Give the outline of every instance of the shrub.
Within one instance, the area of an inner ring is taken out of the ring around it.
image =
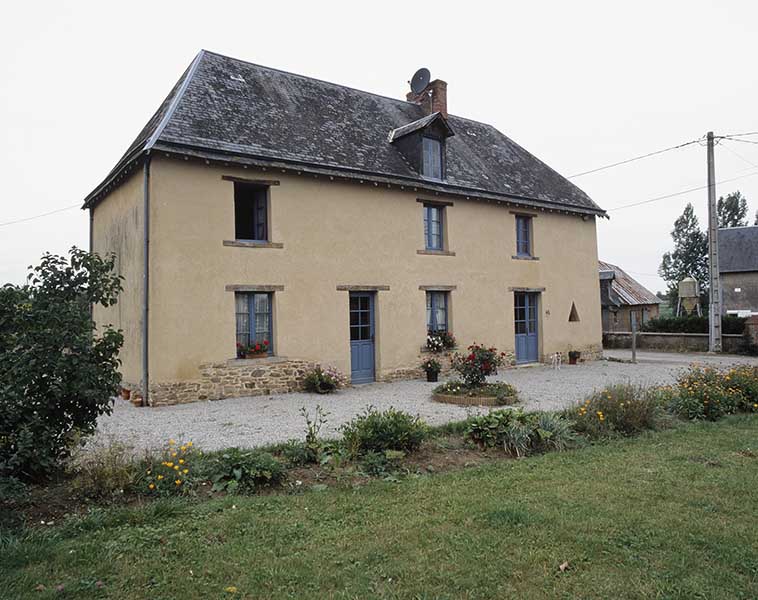
[[[405,452],[393,450],[387,450],[383,452],[367,451],[361,458],[361,468],[366,474],[377,477],[385,475],[396,471],[400,466],[402,460],[405,456]]]
[[[334,367],[329,367],[323,368],[318,366],[305,375],[304,381],[304,386],[305,390],[312,393],[325,394],[332,393],[346,386],[347,380],[345,376]]]
[[[103,323],[96,334],[90,315],[91,304],[114,305],[121,289],[120,277],[113,273],[115,255],[103,258],[72,247],[69,258],[46,253],[23,286],[6,285],[0,288],[0,437],[0,475],[32,480],[48,477],[60,467],[62,459],[68,455],[76,437],[93,433],[99,416],[112,410],[111,398],[118,393],[120,386],[118,353],[123,341],[122,334]]]
[[[725,415],[734,413],[738,410],[750,410],[751,406],[749,399],[755,390],[754,385],[758,382],[755,378],[755,371],[751,372],[751,368],[735,368],[725,372],[714,368],[693,366],[678,378],[676,392],[671,399],[669,408],[675,415],[688,419],[699,419],[715,421]]]
[[[649,332],[678,333],[708,333],[709,322],[707,316],[687,316],[683,317],[659,317],[651,319],[640,326],[640,331]],[[722,317],[722,333],[727,334],[742,334],[744,329],[745,319],[731,315]]]
[[[133,448],[122,443],[114,441],[111,443],[74,454],[67,466],[69,471],[73,476],[71,483],[71,489],[77,495],[93,499],[110,499],[139,490],[139,484],[144,472],[141,464],[135,457]]]
[[[475,387],[471,387],[460,381],[453,380],[444,383],[436,387],[432,392],[436,394],[442,394],[468,396],[485,396],[496,397],[498,405],[507,405],[517,403],[517,390],[511,385],[505,382],[498,382],[488,383]]]
[[[652,391],[629,384],[617,384],[609,387],[592,395],[576,407],[566,412],[573,421],[575,430],[593,437],[597,437],[614,433],[629,435],[649,429],[656,429],[661,425],[662,406],[658,395]]]
[[[724,373],[725,384],[730,387],[739,391],[741,396],[738,402],[738,410],[749,412],[758,410],[758,366],[748,365],[740,365],[731,368]]]
[[[391,408],[381,413],[372,407],[368,407],[365,413],[353,419],[342,427],[343,443],[353,457],[361,456],[370,451],[383,453],[388,450],[395,450],[409,453],[417,450],[428,434],[428,429],[425,423],[418,417]]]
[[[270,453],[257,450],[245,450],[238,448],[231,448],[206,456],[202,463],[201,472],[204,479],[210,480],[213,484],[212,491],[224,491],[228,493],[252,493],[259,487],[281,484],[287,475],[283,464],[276,460]]]
[[[144,466],[145,474],[142,479],[140,488],[145,494],[160,496],[183,495],[190,493],[197,480],[197,475],[191,465],[194,449],[191,441],[179,445],[171,438],[160,456],[150,457]]]
[[[457,353],[452,356],[452,366],[460,375],[466,385],[470,387],[481,386],[486,380],[486,376],[497,374],[497,367],[503,364],[506,353],[498,353],[494,347],[489,348],[475,343],[468,347],[469,353],[465,355]]]
[[[526,414],[519,410],[495,410],[486,415],[470,418],[466,436],[482,448],[502,447],[505,451],[518,457],[537,451],[556,450],[560,451],[569,447],[576,437],[571,428],[571,423],[562,416],[543,413]]]

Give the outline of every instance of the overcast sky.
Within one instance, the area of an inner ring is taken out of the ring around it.
[[[235,2],[18,2],[4,7],[0,31],[0,118],[1,224],[77,204],[106,175],[201,48],[261,64],[403,99],[409,78],[421,65],[448,82],[448,108],[454,114],[490,123],[566,176],[698,138],[710,130],[723,134],[758,131],[758,78],[757,73],[758,3],[749,1],[615,2],[487,2],[427,3]],[[656,274],[662,252],[669,249],[671,225],[689,200],[705,224],[706,190],[622,210],[613,208],[702,185],[706,182],[705,147],[694,146],[573,180],[612,216],[598,222],[600,258],[620,265],[655,292],[665,286]],[[43,251],[64,252],[72,245],[87,248],[87,216],[75,208],[26,222],[0,226],[0,282],[23,282],[27,266],[37,262]],[[720,195],[738,189],[749,198],[751,222],[758,206],[758,144],[725,142],[716,148],[717,180],[743,177],[717,187]]]

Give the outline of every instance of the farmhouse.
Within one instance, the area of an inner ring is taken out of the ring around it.
[[[606,214],[584,192],[490,125],[447,113],[447,83],[435,79],[402,99],[390,98],[201,51],[111,172],[84,200],[91,217],[91,249],[97,253],[116,252],[125,290],[116,307],[95,309],[95,321],[123,328],[126,339],[121,355],[124,385],[141,392],[151,405],[296,390],[305,369],[316,363],[336,366],[357,383],[418,376],[428,332],[452,331],[461,347],[477,341],[515,352],[518,362],[540,361],[557,351],[577,350],[590,360],[602,351],[595,219]],[[263,359],[238,359],[238,345],[265,351]]]
[[[653,293],[643,286],[618,266],[602,261],[598,263],[602,312],[602,327],[604,332],[627,332],[632,331],[632,314],[635,314],[637,325],[642,325],[650,319],[658,317],[661,300]]]
[[[753,315],[758,315],[758,226],[749,226],[719,229],[718,235],[719,253],[719,269],[721,282],[723,313],[743,317],[749,317]]]

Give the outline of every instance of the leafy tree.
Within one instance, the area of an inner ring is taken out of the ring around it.
[[[68,258],[45,253],[39,266],[33,268],[24,286],[7,285],[0,288],[0,476],[35,480],[53,474],[78,437],[93,433],[99,416],[112,410],[111,398],[118,392],[120,382],[118,352],[123,342],[122,333],[106,326],[97,335],[89,312],[92,304],[110,306],[116,303],[121,287],[121,278],[113,273],[114,255],[103,258],[72,247]]]
[[[674,242],[674,250],[663,255],[662,262],[659,268],[659,275],[668,283],[668,297],[674,307],[678,299],[677,283],[687,276],[695,277],[700,283],[701,292],[707,290],[708,274],[708,267],[707,252],[708,244],[706,234],[700,230],[699,223],[691,203],[688,203],[682,215],[676,219],[671,235]]]
[[[737,227],[746,226],[748,223],[747,219],[748,209],[746,198],[742,196],[741,192],[736,191],[729,194],[725,197],[720,197],[717,202],[717,210],[718,224],[719,228]]]

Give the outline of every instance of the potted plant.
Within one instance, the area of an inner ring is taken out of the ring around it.
[[[126,400],[130,400],[131,392],[130,390],[122,386],[121,391],[121,395],[122,399]]]
[[[256,341],[246,345],[245,344],[237,343],[237,358],[254,359],[267,357],[270,345],[268,340],[264,340],[259,342]]]
[[[437,360],[433,359],[428,359],[421,364],[421,368],[425,371],[428,382],[438,382],[438,375],[441,370],[441,365]]]
[[[581,355],[581,351],[579,351],[572,350],[568,352],[569,362],[570,365],[576,365]]]

